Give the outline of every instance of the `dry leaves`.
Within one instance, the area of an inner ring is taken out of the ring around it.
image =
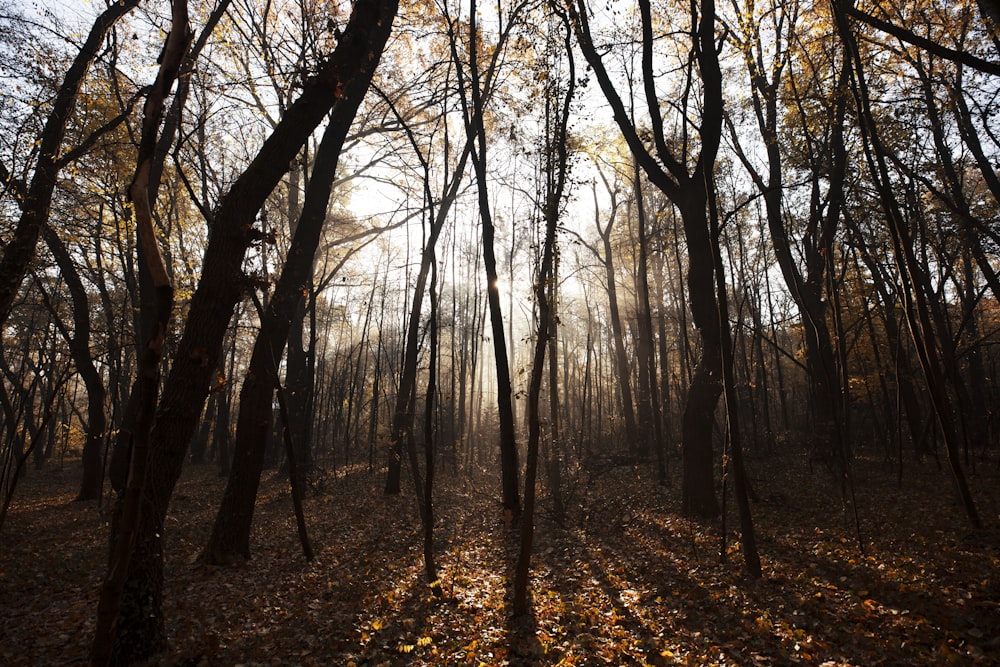
[[[701,526],[674,515],[677,498],[628,467],[571,481],[575,503],[562,526],[540,518],[533,572],[533,618],[511,620],[505,601],[516,546],[492,493],[496,480],[445,480],[437,498],[439,566],[448,600],[438,601],[423,578],[419,524],[411,498],[384,498],[379,479],[361,471],[329,483],[305,504],[317,558],[308,564],[299,552],[286,478],[266,472],[255,517],[254,558],[241,569],[212,568],[196,563],[224,485],[210,467],[190,467],[179,485],[168,522],[166,611],[171,648],[153,664],[220,665],[794,665],[996,664],[1000,659],[1000,539],[997,529],[998,481],[995,470],[972,479],[988,528],[977,533],[966,528],[948,493],[943,472],[911,470],[902,490],[873,463],[855,479],[864,551],[859,550],[850,505],[845,513],[834,485],[804,471],[779,475],[775,460],[761,465],[756,487],[783,489],[754,506],[766,578],[754,583],[740,577],[736,535],[730,536],[728,562],[720,564],[718,526]],[[61,664],[84,659],[92,629],[107,533],[102,513],[92,505],[72,503],[76,471],[54,469],[33,474],[23,482],[0,544],[0,664]]]

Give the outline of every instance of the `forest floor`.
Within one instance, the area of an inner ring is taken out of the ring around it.
[[[532,572],[533,617],[513,623],[507,605],[515,538],[505,527],[493,488],[439,475],[437,553],[447,600],[436,601],[423,577],[420,528],[412,496],[383,497],[380,477],[363,471],[329,480],[306,501],[306,515],[317,558],[305,562],[298,544],[286,477],[266,471],[255,516],[252,560],[238,568],[211,568],[198,562],[225,483],[211,466],[188,466],[173,498],[166,537],[166,611],[170,645],[151,665],[764,665],[895,665],[1000,664],[1000,473],[993,462],[969,478],[986,529],[973,531],[953,499],[948,471],[910,464],[900,488],[894,473],[879,463],[858,463],[855,484],[861,542],[828,472],[811,471],[805,461],[779,466],[776,461],[755,461],[759,499],[753,507],[765,577],[756,582],[743,578],[736,534],[730,530],[728,562],[719,562],[720,527],[695,524],[679,517],[676,490],[656,486],[650,471],[625,467],[568,475],[566,519],[557,524],[542,504]],[[71,465],[30,473],[20,486],[0,538],[0,665],[83,663],[91,637],[107,536],[106,514],[93,503],[72,502],[79,472]]]

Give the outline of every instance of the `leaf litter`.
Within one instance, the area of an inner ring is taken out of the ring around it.
[[[188,466],[178,486],[167,522],[165,608],[169,647],[149,665],[342,665],[358,667],[409,665],[879,665],[1000,664],[1000,474],[983,470],[971,480],[988,528],[977,532],[966,527],[939,471],[910,469],[902,489],[878,462],[866,462],[855,480],[862,549],[853,522],[853,508],[842,503],[835,484],[819,475],[768,464],[766,487],[784,489],[753,504],[764,577],[758,582],[742,577],[737,532],[727,534],[727,559],[720,562],[720,526],[695,523],[678,516],[676,491],[655,485],[648,471],[626,467],[569,475],[567,516],[554,521],[543,489],[532,567],[532,617],[512,620],[507,609],[517,542],[495,499],[493,478],[442,479],[436,497],[436,550],[445,600],[436,599],[423,575],[421,530],[412,496],[383,497],[379,477],[358,469],[327,483],[304,503],[316,559],[306,563],[298,545],[286,476],[266,471],[255,513],[251,561],[237,568],[207,567],[196,559],[208,535],[225,483],[210,466]],[[74,501],[76,470],[51,468],[23,479],[0,541],[0,665],[81,663],[87,655],[107,546],[107,510]],[[728,526],[739,525],[731,506]]]

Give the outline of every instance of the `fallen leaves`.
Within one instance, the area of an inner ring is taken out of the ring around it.
[[[464,485],[445,480],[438,496],[438,562],[446,598],[440,601],[423,578],[419,523],[411,498],[383,498],[376,478],[363,473],[331,482],[305,504],[318,552],[312,564],[300,557],[285,477],[266,474],[255,516],[252,560],[239,569],[206,567],[194,561],[211,525],[224,482],[207,468],[189,468],[182,479],[167,524],[166,612],[170,646],[153,664],[340,665],[363,667],[406,665],[771,665],[990,664],[1000,661],[1000,539],[995,528],[973,534],[953,522],[954,514],[940,504],[939,477],[915,478],[900,496],[887,503],[892,481],[872,475],[858,493],[865,552],[831,512],[831,491],[805,474],[771,482],[789,490],[787,503],[755,506],[766,572],[761,582],[743,580],[733,554],[727,564],[718,562],[718,528],[690,522],[674,514],[675,498],[630,469],[610,472],[588,486],[562,526],[540,521],[532,572],[533,619],[515,622],[508,616],[509,582],[515,544],[487,494],[468,492],[468,488],[489,488],[490,479]],[[86,655],[106,546],[106,519],[93,506],[70,502],[76,475],[54,470],[28,477],[10,514],[0,550],[0,664],[66,663]],[[978,492],[996,501],[997,480],[980,475]]]

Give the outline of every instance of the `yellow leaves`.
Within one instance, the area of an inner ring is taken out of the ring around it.
[[[434,640],[429,636],[425,636],[418,639],[416,645],[419,647],[424,647],[430,645]]]
[[[385,625],[383,619],[376,619],[372,624],[372,628],[374,631],[378,631],[382,629]]]

